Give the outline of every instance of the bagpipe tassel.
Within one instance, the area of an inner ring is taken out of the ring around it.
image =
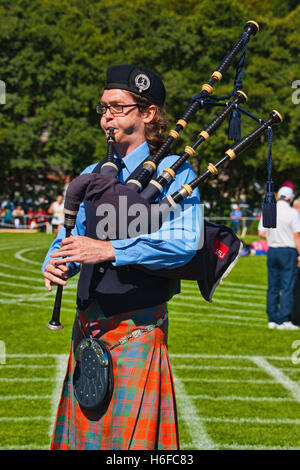
[[[268,158],[268,172],[267,191],[264,200],[262,204],[262,212],[263,228],[276,228],[276,208],[277,202],[274,193],[274,184],[272,180],[272,129],[270,126],[268,129],[268,139],[269,143]]]
[[[237,141],[241,140],[241,114],[239,110],[238,109],[234,109],[230,116],[229,120],[228,137],[229,140],[233,140]]]
[[[263,227],[266,228],[276,228],[276,206],[277,204],[276,199],[274,195],[274,191],[273,187],[274,187],[273,181],[268,181],[267,184],[267,192],[263,201],[262,206]]]

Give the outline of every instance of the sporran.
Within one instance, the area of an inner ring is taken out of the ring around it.
[[[111,354],[104,342],[90,338],[85,338],[81,340],[76,349],[75,356],[76,364],[73,376],[73,384],[74,394],[81,407],[92,410],[105,412],[111,399],[114,385],[113,380],[113,368]]]

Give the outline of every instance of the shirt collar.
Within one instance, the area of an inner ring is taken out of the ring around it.
[[[150,152],[149,146],[147,142],[146,141],[143,143],[123,158],[118,161],[122,162],[122,166],[125,165],[126,169],[130,175],[135,169],[136,169],[138,165],[144,161],[146,159]]]

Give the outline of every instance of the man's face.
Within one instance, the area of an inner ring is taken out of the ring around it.
[[[114,134],[116,143],[130,143],[136,140],[145,139],[145,124],[142,115],[137,106],[123,108],[123,113],[119,114],[114,114],[108,109],[105,114],[102,115],[100,124],[105,133],[108,135],[108,128],[111,127],[115,128]],[[100,100],[100,104],[108,106],[113,105],[123,105],[136,104],[133,98],[127,91],[119,89],[112,89],[110,90],[105,90]]]

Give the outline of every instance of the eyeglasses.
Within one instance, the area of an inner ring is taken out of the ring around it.
[[[99,104],[96,106],[96,110],[97,114],[103,115],[109,110],[112,115],[121,114],[124,112],[124,108],[131,107],[139,107],[139,104],[135,104],[121,105],[117,104],[113,105],[105,105]]]

